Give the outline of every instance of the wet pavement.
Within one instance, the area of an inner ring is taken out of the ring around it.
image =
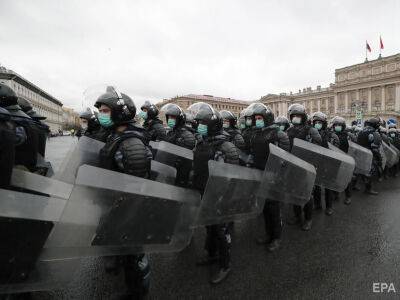
[[[330,217],[325,215],[323,211],[314,211],[313,227],[310,232],[303,232],[298,227],[285,225],[283,235],[282,247],[277,253],[268,253],[265,247],[256,245],[255,239],[263,234],[264,227],[262,218],[235,223],[232,250],[232,272],[226,281],[217,286],[212,286],[208,283],[210,272],[215,270],[208,267],[195,267],[196,258],[202,254],[205,233],[203,229],[197,230],[190,246],[180,253],[151,255],[152,277],[150,299],[293,299],[366,299],[399,298],[400,288],[400,177],[386,180],[378,185],[379,196],[368,196],[361,192],[355,192],[351,206],[346,206],[340,201],[334,202],[334,214]],[[104,272],[101,258],[84,258],[70,285],[58,291],[34,293],[34,299],[110,299],[122,294],[124,290],[123,275],[109,275]],[[71,137],[52,138],[46,157],[59,165],[69,146],[75,139]],[[382,293],[374,293],[374,283],[392,283],[396,293],[386,290]],[[285,208],[285,219],[290,210]]]

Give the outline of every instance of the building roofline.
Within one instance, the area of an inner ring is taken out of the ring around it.
[[[342,71],[348,69],[354,68],[354,67],[366,65],[375,63],[381,61],[390,60],[390,59],[398,57],[400,60],[400,53],[398,53],[393,55],[392,55],[375,59],[373,60],[365,61],[361,63],[356,64],[348,66],[335,69],[335,73],[338,71]]]
[[[60,106],[63,106],[63,103],[40,88],[39,87],[12,70],[9,70],[3,67],[2,69],[0,66],[0,79],[7,79],[14,80],[28,88],[34,91],[52,102]]]

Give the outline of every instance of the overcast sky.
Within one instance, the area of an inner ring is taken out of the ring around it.
[[[0,0],[0,64],[20,74],[62,101],[65,105],[80,110],[84,91],[87,87],[103,83],[112,84],[129,95],[139,104],[146,99],[154,101],[190,93],[212,95],[247,100],[255,100],[268,93],[293,92],[304,87],[320,85],[325,86],[334,81],[334,69],[361,62],[365,59],[365,40],[369,41],[372,48],[371,59],[378,57],[379,37],[381,33],[385,46],[383,56],[400,53],[400,1],[270,1],[192,1],[188,0],[176,1],[81,1],[36,1]]]

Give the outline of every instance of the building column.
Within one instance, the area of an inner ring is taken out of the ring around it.
[[[370,114],[372,111],[372,88],[368,88],[368,113]]]
[[[337,114],[338,102],[338,95],[339,94],[335,93],[334,98],[334,114]]]
[[[320,105],[322,100],[320,99],[318,100],[317,101],[317,110],[320,111],[321,111],[320,107],[322,106]]]
[[[382,86],[381,89],[381,110],[383,111],[387,110],[385,108],[385,100],[386,102],[385,96],[386,92],[385,94],[386,90],[385,92],[385,86]]]
[[[345,113],[348,113],[349,109],[349,106],[348,95],[350,93],[346,92],[345,92]]]
[[[396,85],[395,94],[395,110],[396,112],[400,111],[400,83]]]
[[[360,98],[360,91],[358,88],[356,91],[356,100],[358,101],[362,100]]]

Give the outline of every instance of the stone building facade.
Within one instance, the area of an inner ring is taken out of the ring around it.
[[[0,82],[1,82],[7,85],[15,91],[18,97],[24,98],[32,104],[34,110],[40,114],[46,117],[45,123],[49,126],[51,131],[55,132],[62,129],[63,118],[62,103],[58,100],[37,86],[13,71],[0,66]]]
[[[271,107],[276,115],[287,115],[287,110],[290,105],[294,103],[302,103],[310,114],[316,111],[321,111],[327,114],[330,118],[336,115],[344,116],[348,122],[355,119],[357,111],[361,112],[362,118],[365,119],[369,117],[378,115],[386,119],[392,118],[400,120],[400,54],[394,55],[338,69],[335,70],[335,83],[330,84],[326,89],[319,86],[315,89],[309,87],[294,93],[269,94],[265,96],[261,97],[260,101],[265,104]]]

